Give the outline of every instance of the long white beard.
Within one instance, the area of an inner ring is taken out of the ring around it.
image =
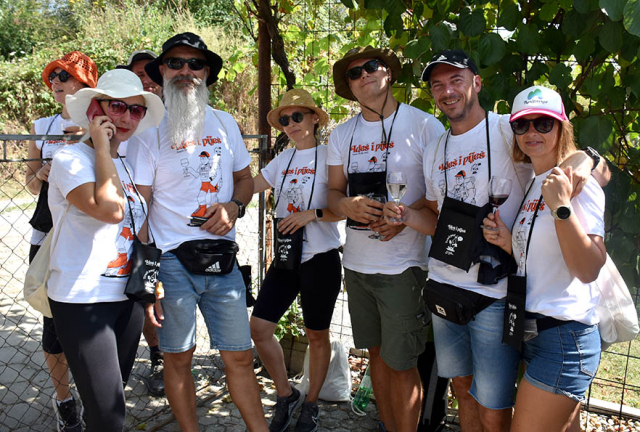
[[[178,145],[184,142],[194,141],[202,137],[204,126],[206,108],[208,104],[210,94],[205,81],[192,77],[193,87],[186,87],[174,83],[178,80],[184,80],[184,76],[177,76],[170,80],[164,79],[163,87],[165,106],[168,113],[168,131],[170,140],[173,145]]]

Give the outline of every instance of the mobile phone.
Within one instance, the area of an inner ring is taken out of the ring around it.
[[[193,216],[193,218],[192,216],[189,224],[187,225],[193,227],[198,227],[202,225],[209,220],[208,219],[208,218]]]
[[[102,109],[98,100],[94,98],[95,99],[92,99],[90,104],[86,112],[87,117],[91,122],[96,116],[100,116],[105,115],[103,110]]]

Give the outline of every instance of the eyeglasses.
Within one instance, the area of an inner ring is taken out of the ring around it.
[[[550,132],[553,128],[555,123],[555,119],[551,117],[544,116],[529,120],[520,118],[511,122],[511,127],[513,131],[516,135],[524,135],[528,131],[530,127],[530,123],[533,123],[535,130],[541,133],[545,134]]]
[[[56,77],[58,77],[60,81],[60,82],[64,83],[68,81],[68,79],[72,76],[67,71],[63,70],[62,69],[59,73],[53,72],[50,73],[48,77],[49,82],[52,84]]]
[[[147,107],[140,105],[129,105],[119,100],[102,99],[98,99],[99,102],[105,101],[108,102],[108,108],[109,114],[115,116],[119,116],[124,115],[127,110],[131,111],[130,112],[131,119],[138,121],[143,119],[145,116],[147,111]]]
[[[169,69],[178,70],[182,69],[186,63],[191,71],[197,71],[201,70],[205,67],[206,63],[206,59],[194,58],[187,59],[181,58],[164,58],[162,63],[166,64]]]
[[[301,123],[303,120],[305,114],[311,114],[311,112],[309,112],[305,113],[296,111],[296,112],[292,113],[292,115],[284,115],[279,118],[279,123],[284,127],[288,126],[289,124],[289,119],[291,119],[296,123]]]
[[[354,67],[346,71],[346,76],[351,80],[355,80],[361,77],[363,70],[370,74],[377,71],[380,66],[387,67],[381,60],[377,59],[373,59],[360,66]]]

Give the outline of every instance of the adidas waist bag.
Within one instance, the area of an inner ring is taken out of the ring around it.
[[[189,272],[193,274],[206,275],[226,274],[232,272],[236,259],[236,254],[240,248],[235,242],[227,240],[193,240],[182,243],[178,248],[171,251],[176,256]]]

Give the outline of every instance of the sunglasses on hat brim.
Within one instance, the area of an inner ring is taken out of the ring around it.
[[[67,82],[68,80],[71,76],[71,74],[64,70],[61,70],[59,73],[53,72],[50,73],[48,77],[49,83],[53,83],[56,77],[63,83]]]
[[[528,119],[520,118],[513,121],[510,124],[513,131],[516,135],[524,135],[529,129],[532,122],[535,130],[541,133],[545,134],[550,132],[553,128],[555,124],[556,119],[548,116],[544,116],[533,119]]]
[[[345,73],[346,77],[351,80],[355,80],[361,77],[363,70],[370,74],[377,71],[380,66],[387,67],[385,63],[378,59],[372,59],[360,66],[357,66],[347,70]]]
[[[199,58],[192,58],[188,59],[180,58],[168,57],[170,58],[164,58],[163,62],[169,69],[178,70],[182,69],[186,63],[191,71],[198,71],[203,69],[206,65],[206,60]]]
[[[289,124],[289,119],[293,120],[296,123],[301,123],[303,120],[305,115],[307,114],[311,114],[314,112],[301,112],[297,111],[289,115],[282,115],[278,120],[280,124],[284,127],[288,126]]]
[[[107,99],[98,99],[99,103],[104,101],[108,102],[108,111],[110,115],[117,116],[123,116],[128,109],[130,112],[131,119],[138,121],[143,119],[145,116],[147,111],[147,107],[142,105],[135,104],[133,105],[129,105],[124,102],[119,100]]]

